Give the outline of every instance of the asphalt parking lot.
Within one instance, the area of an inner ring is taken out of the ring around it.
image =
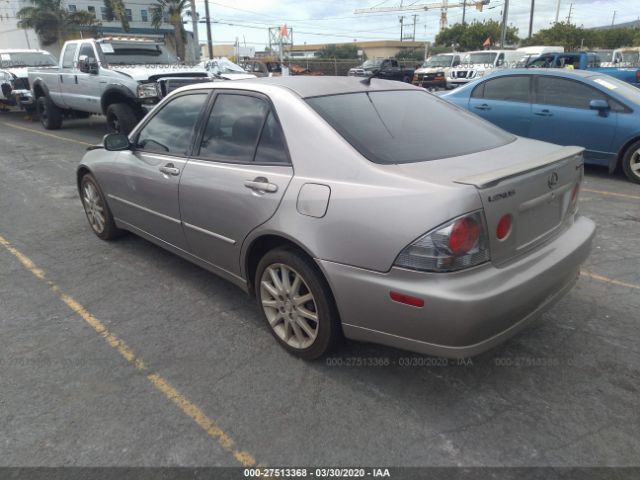
[[[275,343],[253,303],[241,290],[131,234],[111,244],[98,240],[88,226],[75,186],[75,168],[88,144],[98,143],[105,131],[103,118],[68,121],[60,131],[46,131],[17,112],[0,114],[0,466],[237,466],[241,465],[498,466],[635,466],[640,458],[640,221],[640,187],[601,169],[588,167],[580,202],[581,211],[599,225],[593,251],[575,288],[537,323],[498,348],[465,362],[448,361],[371,345],[347,342],[329,359],[309,363],[293,358]]]

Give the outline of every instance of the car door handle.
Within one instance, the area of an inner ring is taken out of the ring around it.
[[[169,163],[165,165],[158,168],[161,173],[168,175],[176,176],[180,174],[180,169],[175,167],[172,163]]]
[[[264,177],[257,177],[252,180],[246,180],[243,185],[251,190],[264,192],[273,193],[277,192],[278,188],[276,184],[271,183]]]
[[[487,104],[481,104],[483,105],[478,105],[473,108],[475,108],[479,110],[489,110],[492,108]]]
[[[534,112],[535,115],[547,117],[553,116],[553,113],[550,111],[545,109],[545,110]]]

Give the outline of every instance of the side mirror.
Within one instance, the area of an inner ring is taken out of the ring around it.
[[[129,139],[126,135],[118,133],[111,133],[113,134],[108,134],[103,137],[103,144],[106,150],[111,151],[119,151],[128,150],[131,146]]]
[[[606,100],[598,99],[593,99],[595,100],[591,100],[589,105],[591,110],[597,110],[600,115],[602,116],[606,116],[610,108],[609,104]]]

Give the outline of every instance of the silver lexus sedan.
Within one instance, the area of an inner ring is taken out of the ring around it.
[[[325,354],[342,336],[445,357],[464,357],[480,353],[512,336],[571,289],[590,250],[595,227],[592,221],[578,214],[577,201],[583,173],[582,148],[559,146],[516,137],[416,87],[398,82],[339,77],[279,77],[235,82],[192,85],[169,94],[128,136],[113,134],[87,152],[77,170],[78,189],[92,230],[103,240],[112,240],[128,230],[230,281],[252,295],[276,340],[288,351],[308,360]]]

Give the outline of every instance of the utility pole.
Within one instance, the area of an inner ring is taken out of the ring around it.
[[[616,14],[616,12],[614,9],[613,16],[611,26],[614,26]]]
[[[403,40],[403,21],[405,17],[404,16],[400,16],[399,18],[400,24],[400,42],[404,41]]]
[[[569,13],[567,19],[567,23],[570,24],[571,20],[572,13],[573,3],[571,3]]]
[[[466,9],[466,0],[463,0],[463,10],[462,21],[462,25],[465,25]]]
[[[533,22],[535,6],[535,0],[531,0],[531,9],[530,14],[529,29],[528,38],[531,38],[532,36]]]
[[[509,4],[509,0],[504,0],[503,16],[502,25],[501,38],[500,45],[501,43],[501,48],[504,48],[506,41],[507,30],[508,12]]]
[[[415,43],[416,39],[416,23],[418,15],[416,14],[413,15],[413,34],[412,39]]]
[[[209,3],[209,0],[205,0],[205,9],[206,23],[207,33],[208,55],[209,59],[213,59],[213,47],[212,42],[211,23]]]
[[[191,14],[193,34],[193,40],[195,45],[194,48],[194,63],[198,62],[200,58],[200,54],[201,50],[199,42],[198,27],[198,15],[196,9],[195,0],[191,0]]]
[[[555,19],[555,23],[557,24],[559,19],[559,14],[560,10],[561,0],[557,0],[557,6]]]

